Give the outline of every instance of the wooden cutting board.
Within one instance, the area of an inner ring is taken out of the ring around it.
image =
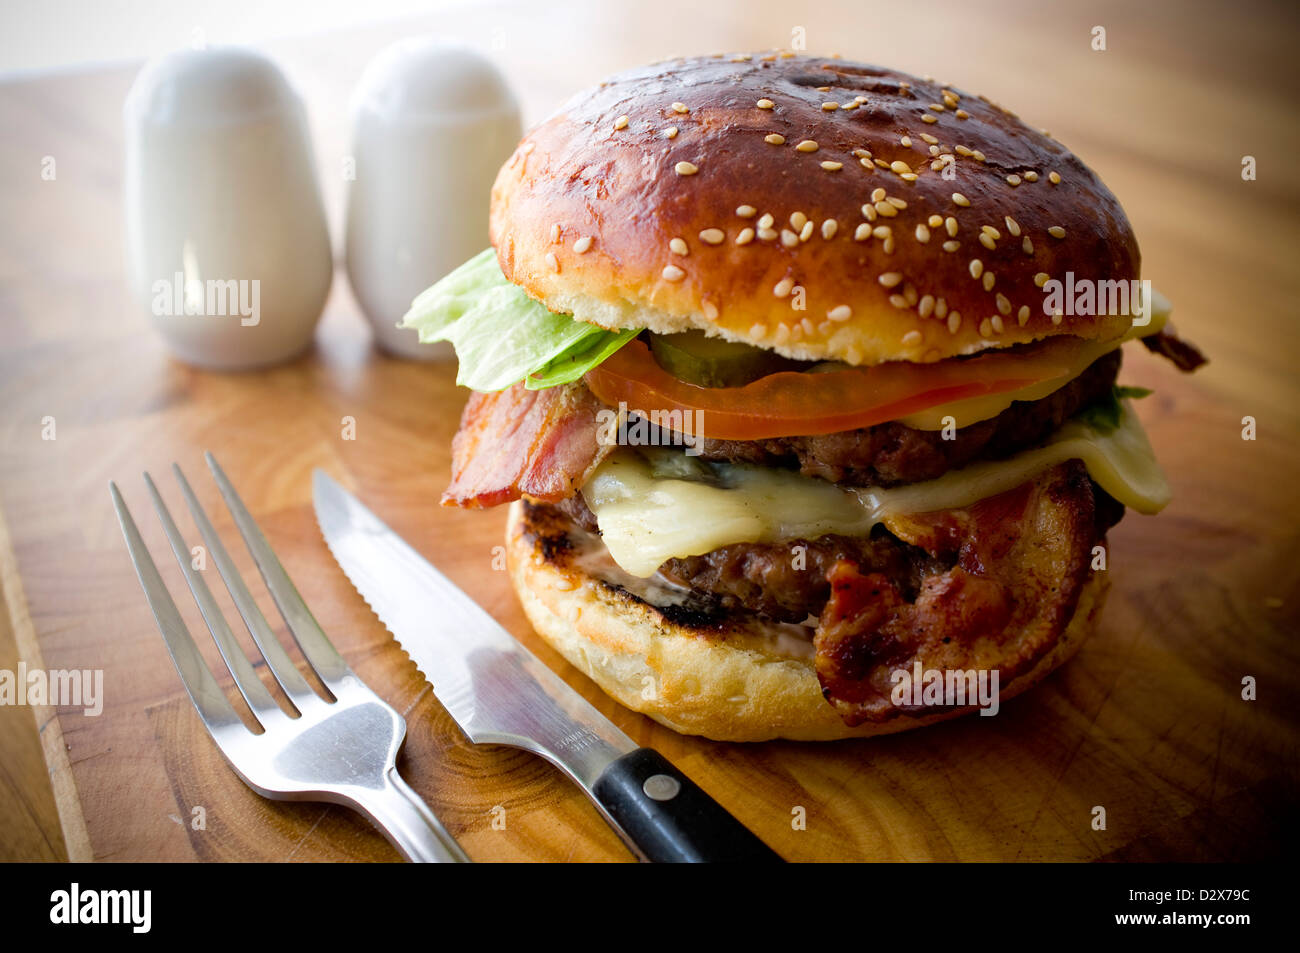
[[[636,741],[659,749],[790,860],[1230,859],[1280,855],[1295,837],[1300,515],[1295,333],[1300,191],[1291,167],[1300,144],[1290,115],[1290,35],[1281,12],[1244,19],[1226,5],[1089,3],[1081,14],[1025,11],[1011,4],[929,4],[924,23],[899,10],[833,3],[795,17],[778,1],[705,5],[660,1],[612,12],[607,5],[454,9],[435,20],[269,44],[306,94],[337,240],[348,91],[369,56],[395,37],[427,29],[458,35],[493,52],[534,120],[605,72],[675,53],[788,46],[801,29],[810,48],[933,74],[1011,105],[1077,150],[1123,199],[1144,248],[1144,273],[1175,301],[1178,329],[1208,352],[1213,364],[1190,378],[1131,348],[1122,379],[1156,389],[1139,407],[1177,496],[1158,518],[1129,514],[1111,536],[1113,590],[1099,630],[1070,664],[992,719],[967,719],[912,734],[837,744],[726,745],[677,735],[614,704],[531,633],[494,558],[505,512],[461,513],[436,506],[463,396],[450,365],[401,363],[376,353],[340,271],[311,353],[269,373],[216,375],[173,362],[123,291],[120,107],[135,68],[100,69],[0,83],[0,427],[0,668],[102,669],[106,700],[98,718],[74,708],[0,707],[0,859],[394,860],[397,854],[365,822],[338,807],[269,803],[250,792],[224,764],[185,697],[136,582],[109,502],[108,480],[118,481],[193,631],[203,631],[148,504],[140,473],[152,471],[175,512],[184,510],[167,466],[180,462],[228,540],[235,534],[201,465],[205,449],[220,458],[324,627],[358,673],[409,720],[403,772],[477,860],[630,860],[582,794],[545,762],[512,749],[470,746],[329,557],[311,515],[309,473],[320,466],[339,478]],[[1107,27],[1107,51],[1089,48],[1095,24]],[[1241,180],[1245,154],[1257,157],[1258,180]],[[1257,440],[1241,439],[1245,416],[1256,419]],[[1257,680],[1257,701],[1242,700],[1245,677]],[[53,181],[40,176],[45,156],[57,162]],[[1105,807],[1106,829],[1093,829],[1095,807]]]

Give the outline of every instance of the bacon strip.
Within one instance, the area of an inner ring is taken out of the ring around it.
[[[1167,324],[1159,333],[1141,338],[1143,345],[1152,352],[1166,357],[1181,371],[1190,372],[1208,362],[1206,357],[1193,345],[1179,338],[1171,324]]]
[[[453,442],[452,481],[442,495],[441,505],[474,508],[492,507],[525,496],[535,501],[554,503],[572,496],[613,447],[599,444],[597,414],[604,407],[581,382],[529,391],[522,382],[496,393],[473,393],[463,411],[459,430]]]
[[[1069,622],[1090,571],[1091,549],[1098,536],[1092,487],[1081,461],[1069,461],[1010,491],[961,509],[888,520],[889,532],[937,557],[956,560],[948,569],[927,574],[913,603],[906,600],[892,580],[879,573],[862,573],[855,564],[842,560],[826,574],[832,591],[815,633],[816,667],[825,695],[848,725],[884,721],[903,715],[934,715],[934,707],[894,705],[892,673],[920,661],[924,670],[998,670],[1001,687],[1030,669],[1050,651]]]

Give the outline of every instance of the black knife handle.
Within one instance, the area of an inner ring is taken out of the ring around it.
[[[654,749],[640,748],[610,763],[592,787],[595,797],[650,862],[784,862],[778,855]]]

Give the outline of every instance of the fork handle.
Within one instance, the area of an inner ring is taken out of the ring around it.
[[[424,801],[401,777],[395,768],[389,768],[385,775],[385,787],[368,790],[355,797],[356,806],[372,820],[407,860],[414,862],[467,863],[471,860]]]

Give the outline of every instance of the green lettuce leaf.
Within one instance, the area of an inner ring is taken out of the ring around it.
[[[457,383],[478,392],[500,391],[522,380],[529,389],[542,389],[575,380],[636,336],[637,330],[614,332],[576,320],[571,315],[555,314],[503,277],[494,250],[489,248],[443,278],[417,297],[399,326],[416,329],[421,342],[449,341],[455,348],[459,363]]]
[[[1152,393],[1151,389],[1119,385],[1115,385],[1106,396],[1079,412],[1078,417],[1103,433],[1113,432],[1119,425],[1121,417],[1121,409],[1120,400],[1130,398],[1136,399],[1148,396]]]

